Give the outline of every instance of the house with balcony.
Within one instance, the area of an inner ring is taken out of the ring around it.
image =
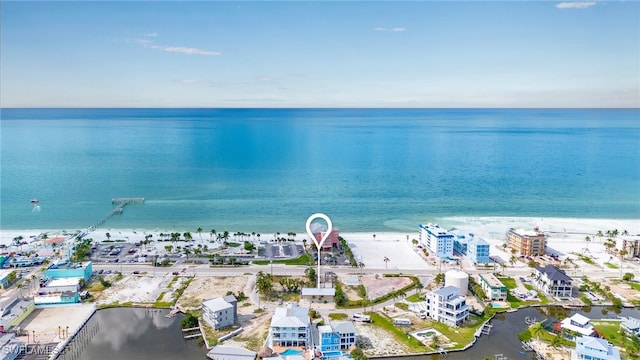
[[[595,337],[585,336],[577,337],[575,350],[572,350],[571,355],[571,360],[620,360],[620,354],[618,349],[606,340]]]
[[[432,224],[419,224],[419,242],[428,249],[430,253],[442,259],[447,259],[453,256],[454,241],[455,235],[443,229],[436,224]]]
[[[444,323],[452,327],[456,327],[464,323],[469,318],[469,308],[466,302],[466,298],[460,294],[460,289],[454,286],[446,286],[426,294],[426,310],[424,314],[431,319]]]
[[[624,321],[620,324],[621,331],[622,330],[627,336],[631,336],[634,335],[640,337],[640,319],[631,317],[629,317]]]
[[[516,228],[510,228],[506,235],[508,247],[515,250],[517,254],[528,256],[540,256],[546,254],[547,235],[540,232],[536,227],[532,230],[527,230]]]
[[[351,321],[342,321],[338,322],[331,322],[327,325],[318,326],[318,350],[320,350],[324,359],[342,356],[342,351],[348,351],[351,346],[355,344],[356,340],[356,331],[355,327]]]
[[[203,320],[211,327],[216,330],[222,329],[231,326],[235,324],[237,316],[237,299],[232,295],[228,295],[223,297],[219,297],[207,300],[202,303],[202,308]]]
[[[464,257],[474,264],[486,264],[490,262],[489,255],[490,257],[490,244],[481,238],[477,238],[472,234],[455,234],[453,246],[454,253]]]
[[[570,317],[564,319],[560,322],[560,326],[568,335],[573,337],[586,336],[591,336],[597,334],[594,328],[589,322],[589,318],[586,317],[580,314],[576,313]]]
[[[312,347],[311,324],[308,314],[310,308],[298,306],[297,304],[287,304],[287,306],[276,308],[275,313],[272,318],[269,329],[268,343],[271,348],[278,347]]]
[[[558,298],[571,298],[573,290],[572,279],[563,271],[552,265],[548,265],[544,267],[536,267],[534,270],[533,283],[539,290],[548,295]]]
[[[508,292],[507,286],[502,283],[494,274],[490,273],[484,274],[478,274],[478,281],[486,296],[487,300],[506,301]]]

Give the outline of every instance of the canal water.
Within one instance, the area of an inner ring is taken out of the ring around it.
[[[97,311],[87,326],[91,326],[98,322],[98,331],[84,347],[78,360],[110,360],[114,359],[167,360],[205,360],[206,349],[200,340],[183,340],[180,324],[181,315],[171,318],[166,318],[167,310],[131,308],[114,308]],[[640,309],[615,309],[603,307],[594,307],[577,310],[570,310],[558,307],[520,309],[518,312],[497,314],[492,321],[493,327],[490,334],[481,336],[473,347],[463,352],[452,352],[443,356],[437,355],[392,357],[388,360],[433,360],[437,359],[458,360],[481,360],[487,357],[493,358],[495,354],[502,354],[510,360],[519,359],[535,359],[533,353],[520,354],[521,344],[516,336],[526,328],[525,317],[534,318],[539,321],[569,316],[578,311],[591,319],[614,318],[621,316],[640,317]]]
[[[171,359],[190,360],[205,360],[206,349],[200,340],[183,340],[180,321],[184,317],[180,314],[172,318],[167,318],[168,310],[136,308],[112,308],[97,311],[86,326],[92,326],[97,322],[100,329],[91,339],[89,343],[84,345],[84,349],[79,356],[79,360],[112,360],[116,359],[129,360],[167,360]]]

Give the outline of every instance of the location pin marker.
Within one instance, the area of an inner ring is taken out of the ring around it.
[[[320,275],[321,249],[322,245],[329,236],[332,231],[332,223],[329,217],[322,213],[315,213],[308,218],[306,224],[306,229],[307,233],[315,244],[317,248],[318,256],[317,263],[318,261],[317,282],[317,288],[320,288]],[[316,238],[312,232],[310,226],[313,220],[318,219],[318,218],[324,220],[327,224],[327,230],[321,238],[320,243]]]

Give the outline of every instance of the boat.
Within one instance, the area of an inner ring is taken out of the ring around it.
[[[31,198],[31,203],[35,205],[38,205],[39,204],[39,200],[37,198],[33,198],[32,200]]]

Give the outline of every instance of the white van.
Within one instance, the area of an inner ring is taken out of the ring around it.
[[[354,321],[367,322],[371,322],[371,319],[369,315],[365,315],[360,313],[357,313],[352,315],[352,320]]]

